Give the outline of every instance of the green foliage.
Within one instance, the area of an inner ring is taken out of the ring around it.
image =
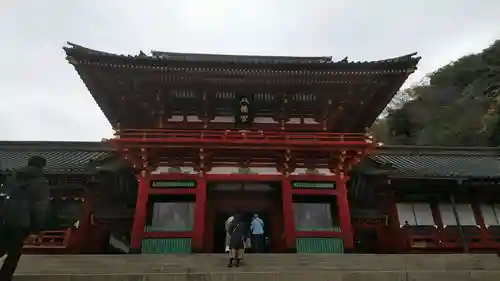
[[[500,145],[500,39],[480,53],[465,56],[456,61],[449,64],[428,75],[428,82],[422,85],[418,85],[405,90],[404,94],[410,100],[389,111],[385,118],[377,121],[372,128],[376,137],[389,144],[444,145],[460,145],[469,146]]]
[[[488,140],[491,145],[500,146],[500,106],[497,106],[495,117],[495,118],[492,123],[490,131],[491,131],[490,135]]]

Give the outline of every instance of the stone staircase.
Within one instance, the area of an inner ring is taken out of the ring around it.
[[[266,281],[382,281],[484,281],[500,281],[500,258],[495,255],[469,255],[461,254],[431,255],[373,255],[339,254],[247,254],[241,268],[227,268],[227,256],[220,254],[187,254],[185,255],[105,255],[95,256],[91,255],[41,256],[27,255],[22,258],[15,281],[166,281],[186,281],[190,280],[211,281],[245,281],[249,280]]]

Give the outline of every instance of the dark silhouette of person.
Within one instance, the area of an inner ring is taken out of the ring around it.
[[[230,250],[230,256],[229,260],[228,267],[233,267],[233,261],[236,261],[235,267],[240,267],[240,262],[243,256],[245,249],[245,240],[248,233],[248,229],[243,220],[241,215],[237,214],[232,221],[228,232],[230,236],[229,246]]]
[[[50,190],[48,185],[48,181],[44,178],[42,171],[46,164],[46,160],[42,157],[38,156],[34,156],[29,159],[26,167],[16,170],[0,190],[1,204],[2,211],[0,215],[0,257],[7,255],[0,270],[0,281],[11,281],[22,253],[24,242],[27,238],[33,240],[38,238],[37,234],[44,225],[50,198]]]

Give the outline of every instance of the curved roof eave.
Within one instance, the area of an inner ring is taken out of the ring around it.
[[[67,42],[68,47],[63,47],[68,57],[78,54],[83,55],[93,55],[113,57],[117,58],[140,59],[147,59],[156,61],[163,60],[168,57],[172,60],[189,57],[193,58],[189,61],[211,61],[215,62],[220,61],[225,61],[236,62],[241,59],[243,63],[253,62],[268,63],[273,61],[279,64],[294,63],[301,62],[327,64],[379,64],[407,62],[416,67],[421,58],[416,52],[396,57],[379,60],[367,61],[349,61],[346,59],[338,61],[332,61],[332,56],[308,57],[280,56],[239,55],[219,54],[183,53],[156,51],[151,51],[151,55],[147,55],[141,51],[138,55],[121,55],[100,51],[69,42]]]

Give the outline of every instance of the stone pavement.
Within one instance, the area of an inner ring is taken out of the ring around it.
[[[216,254],[188,254],[184,255],[73,255],[23,256],[15,281],[157,281],[186,281],[190,280],[209,281],[245,281],[249,280],[266,281],[337,281],[449,281],[500,281],[500,258],[495,255],[473,255],[457,254],[435,255],[367,255],[345,254],[249,254],[245,256],[244,264],[239,268],[226,268],[227,256]]]

